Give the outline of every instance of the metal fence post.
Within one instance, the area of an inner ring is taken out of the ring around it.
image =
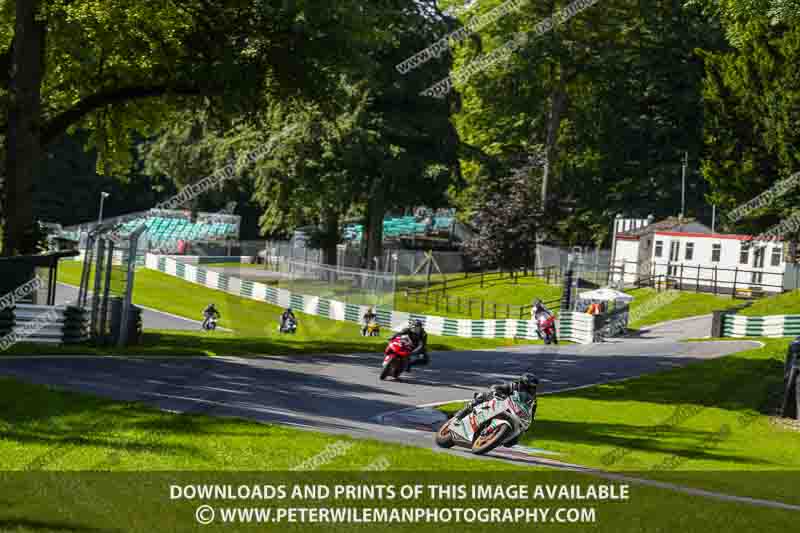
[[[99,332],[101,336],[105,336],[108,308],[108,301],[110,289],[111,277],[111,271],[113,267],[113,261],[114,245],[113,241],[109,241],[108,246],[108,258],[106,268],[102,302],[100,306],[100,317]]]
[[[123,308],[121,314],[120,336],[117,345],[121,347],[126,345],[128,340],[128,324],[130,313],[130,309],[132,306],[132,293],[134,284],[135,268],[135,261],[129,261],[128,264],[125,295],[123,302]],[[140,234],[147,229],[144,224],[130,234],[129,241],[129,250],[135,251]]]
[[[696,288],[696,292],[699,293],[700,273],[700,267],[698,264],[697,269]]]
[[[100,294],[101,281],[103,269],[103,262],[105,246],[104,240],[98,236],[97,241],[97,256],[95,259],[96,262],[94,276],[94,287],[92,299],[91,321],[90,326],[92,337],[97,337],[97,326],[98,310]]]
[[[718,295],[718,268],[716,264],[714,267],[713,277],[714,291],[714,296]]]

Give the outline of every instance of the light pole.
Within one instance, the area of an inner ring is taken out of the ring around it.
[[[98,226],[102,223],[103,212],[104,200],[111,194],[104,191],[100,193],[102,194],[101,195],[99,212],[98,221]]]

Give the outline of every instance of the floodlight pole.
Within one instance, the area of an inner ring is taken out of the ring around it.
[[[101,194],[99,211],[98,220],[98,227],[102,222],[103,214],[104,200],[111,194],[104,191],[102,191]]]

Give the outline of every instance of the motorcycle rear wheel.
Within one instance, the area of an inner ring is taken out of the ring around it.
[[[484,437],[483,432],[489,428],[484,428],[473,444],[472,452],[477,455],[482,455],[487,453],[502,444],[510,429],[508,425],[504,424],[495,429],[490,435]]]
[[[435,439],[436,444],[440,447],[445,448],[450,448],[454,446],[455,441],[449,428],[450,419],[443,424],[437,432]]]

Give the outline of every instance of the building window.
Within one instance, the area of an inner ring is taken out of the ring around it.
[[[663,241],[657,240],[655,243],[655,251],[654,256],[657,257],[662,257],[663,253]]]
[[[749,263],[749,244],[744,242],[741,243],[739,263],[745,265]]]
[[[670,261],[678,261],[679,259],[679,255],[680,241],[672,241],[670,244]]]
[[[783,253],[783,249],[779,247],[775,247],[772,249],[771,262],[771,266],[780,266],[781,260]]]
[[[712,252],[711,261],[714,262],[720,262],[721,252],[721,244],[713,244],[712,247]]]
[[[766,247],[759,247],[755,249],[753,265],[756,268],[764,268],[764,261],[766,253]]]
[[[694,243],[688,242],[690,243],[686,243],[685,254],[685,260],[690,261],[693,259]]]

